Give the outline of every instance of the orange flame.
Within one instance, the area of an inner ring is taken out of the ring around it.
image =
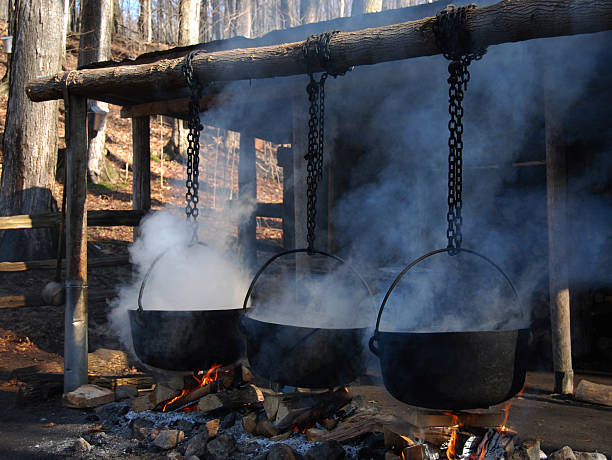
[[[459,418],[456,414],[450,413],[446,413],[452,417],[452,426],[453,424],[451,436],[449,440],[448,445],[446,452],[446,456],[448,460],[457,460],[456,446],[457,438],[458,438]]]
[[[202,377],[198,377],[195,373],[193,376],[197,383],[197,385],[191,388],[187,389],[182,389],[176,396],[169,400],[165,402],[162,408],[162,412],[166,412],[169,405],[190,393],[197,388],[202,387],[218,380],[221,374],[229,372],[225,371],[219,372],[218,370],[222,365],[213,364],[213,365]],[[194,410],[194,408],[188,407],[183,410],[187,411]]]
[[[202,378],[199,378],[195,375],[193,376],[196,381],[198,381],[199,387],[201,387],[218,380],[219,376],[219,372],[215,370],[221,367],[221,365],[214,364],[206,373]],[[214,375],[213,373],[214,370]]]

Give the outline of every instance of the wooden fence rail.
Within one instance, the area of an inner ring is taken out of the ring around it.
[[[94,210],[87,212],[87,223],[88,227],[101,226],[138,226],[145,212],[141,210]],[[61,220],[61,213],[50,213],[31,215],[19,215],[0,217],[0,230],[29,229],[33,228],[58,227]]]

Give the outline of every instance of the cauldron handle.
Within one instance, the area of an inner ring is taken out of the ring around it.
[[[147,271],[144,277],[140,287],[138,299],[138,313],[141,314],[144,312],[142,305],[142,299],[146,283],[151,275],[152,271],[155,266],[170,250],[175,248],[177,246],[172,246],[164,251],[156,257]],[[192,242],[186,245],[184,245],[188,248],[195,245],[207,247],[205,243],[198,241],[196,242]]]
[[[510,287],[515,297],[521,311],[520,305],[521,303],[517,290],[507,274],[502,270],[500,266],[487,257],[473,250],[461,248],[442,248],[427,253],[412,262],[399,273],[385,295],[378,313],[374,334],[369,341],[369,348],[377,357],[379,350],[375,344],[378,337],[380,321],[387,301],[394,289],[404,276],[410,269],[424,260],[432,256],[437,254],[451,251],[464,252],[474,255],[484,260],[494,267],[504,278]]]
[[[373,294],[369,286],[364,279],[351,265],[347,263],[341,258],[337,256],[320,250],[304,248],[298,248],[300,249],[295,249],[284,251],[273,256],[265,262],[255,275],[247,291],[243,304],[243,310],[247,310],[248,301],[251,295],[257,281],[266,268],[279,258],[286,255],[298,253],[319,254],[333,259],[345,265],[355,274],[365,287],[371,299],[373,299]]]

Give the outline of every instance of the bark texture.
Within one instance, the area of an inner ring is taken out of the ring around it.
[[[80,66],[110,59],[113,7],[112,0],[82,0],[81,21],[83,32],[80,38],[80,43],[78,65]],[[92,113],[88,123],[89,144],[88,155],[88,177],[91,182],[97,183],[104,179],[106,151],[105,142],[106,118],[97,126],[95,126],[93,112],[99,111],[108,113],[108,103],[88,100],[88,112]]]
[[[31,214],[55,211],[57,206],[51,192],[54,183],[57,157],[57,135],[58,101],[52,101],[39,104],[32,103],[27,97],[24,90],[26,81],[35,76],[59,71],[63,52],[60,48],[63,26],[64,0],[21,0],[16,2],[13,45],[14,57],[11,63],[11,74],[8,104],[3,146],[3,165],[0,194],[0,215]],[[57,238],[48,230],[20,230],[5,232],[0,237],[0,260],[25,260],[54,257]]]
[[[477,47],[541,38],[592,33],[612,29],[612,3],[601,0],[506,0],[493,5],[472,10],[468,13],[467,26]],[[350,32],[340,32],[330,39],[330,52],[336,67],[367,65],[396,60],[440,54],[433,31],[434,17],[404,23]],[[246,49],[235,49],[198,55],[194,60],[194,67],[201,81],[229,81],[306,74],[306,69],[302,49],[304,41]],[[184,58],[159,60],[155,63],[79,71],[71,76],[70,85],[73,92],[85,95],[98,95],[111,92],[124,93],[157,94],[158,88],[163,87],[168,91],[186,87],[181,68]],[[41,101],[61,97],[61,79],[63,74],[33,79],[26,89],[32,100]],[[321,71],[315,61],[312,71]]]
[[[138,25],[140,34],[143,40],[147,42],[151,42],[153,33],[152,30],[152,0],[140,0],[140,11],[138,21]]]

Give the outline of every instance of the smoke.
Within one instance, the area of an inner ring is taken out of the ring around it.
[[[575,111],[601,67],[601,55],[611,34],[561,38],[492,47],[484,58],[470,65],[471,76],[464,102],[463,246],[481,253],[497,264],[512,280],[520,296],[517,301],[508,282],[495,267],[466,253],[453,257],[441,253],[411,269],[392,292],[380,326],[386,330],[425,331],[465,331],[522,328],[530,324],[531,299],[548,290],[548,246],[546,211],[544,118],[546,97],[555,99],[555,114],[560,117],[570,143],[573,135],[582,140],[595,134],[588,127],[601,113],[583,114]],[[338,144],[344,152],[367,152],[350,157],[349,189],[340,195],[333,214],[341,254],[350,254],[380,268],[379,299],[403,267],[428,251],[446,247],[448,103],[447,62],[440,56],[412,60],[405,63],[383,64],[369,88],[385,88],[351,100],[328,89],[328,112],[341,119],[362,113],[358,139],[339,132]],[[597,197],[583,195],[577,214],[590,216],[590,229],[601,233],[599,240],[610,240],[609,221],[601,211],[610,204]],[[574,253],[575,268],[570,283],[585,277],[584,256],[596,256],[597,245],[580,237],[575,245],[567,241]],[[572,177],[572,188],[591,188],[600,174],[590,172],[596,161],[582,177]],[[600,169],[605,175],[610,168],[608,159],[599,155]],[[360,69],[344,78],[346,82],[360,79]],[[406,85],[397,86],[396,74],[406,75]],[[328,86],[344,83],[339,79]],[[599,150],[609,149],[609,143]]]
[[[224,233],[217,229],[216,233],[212,233],[200,222],[199,243],[192,243],[192,225],[187,223],[184,216],[166,210],[149,214],[141,222],[139,235],[129,250],[134,270],[134,279],[119,288],[118,295],[111,303],[112,310],[109,316],[112,327],[127,346],[131,350],[131,335],[129,327],[128,310],[137,308],[139,294],[145,275],[149,275],[143,288],[142,303],[144,310],[219,310],[241,308],[249,280],[250,275],[240,260],[234,246],[231,232]],[[240,219],[254,211],[251,203],[232,207],[232,215],[226,218]]]

